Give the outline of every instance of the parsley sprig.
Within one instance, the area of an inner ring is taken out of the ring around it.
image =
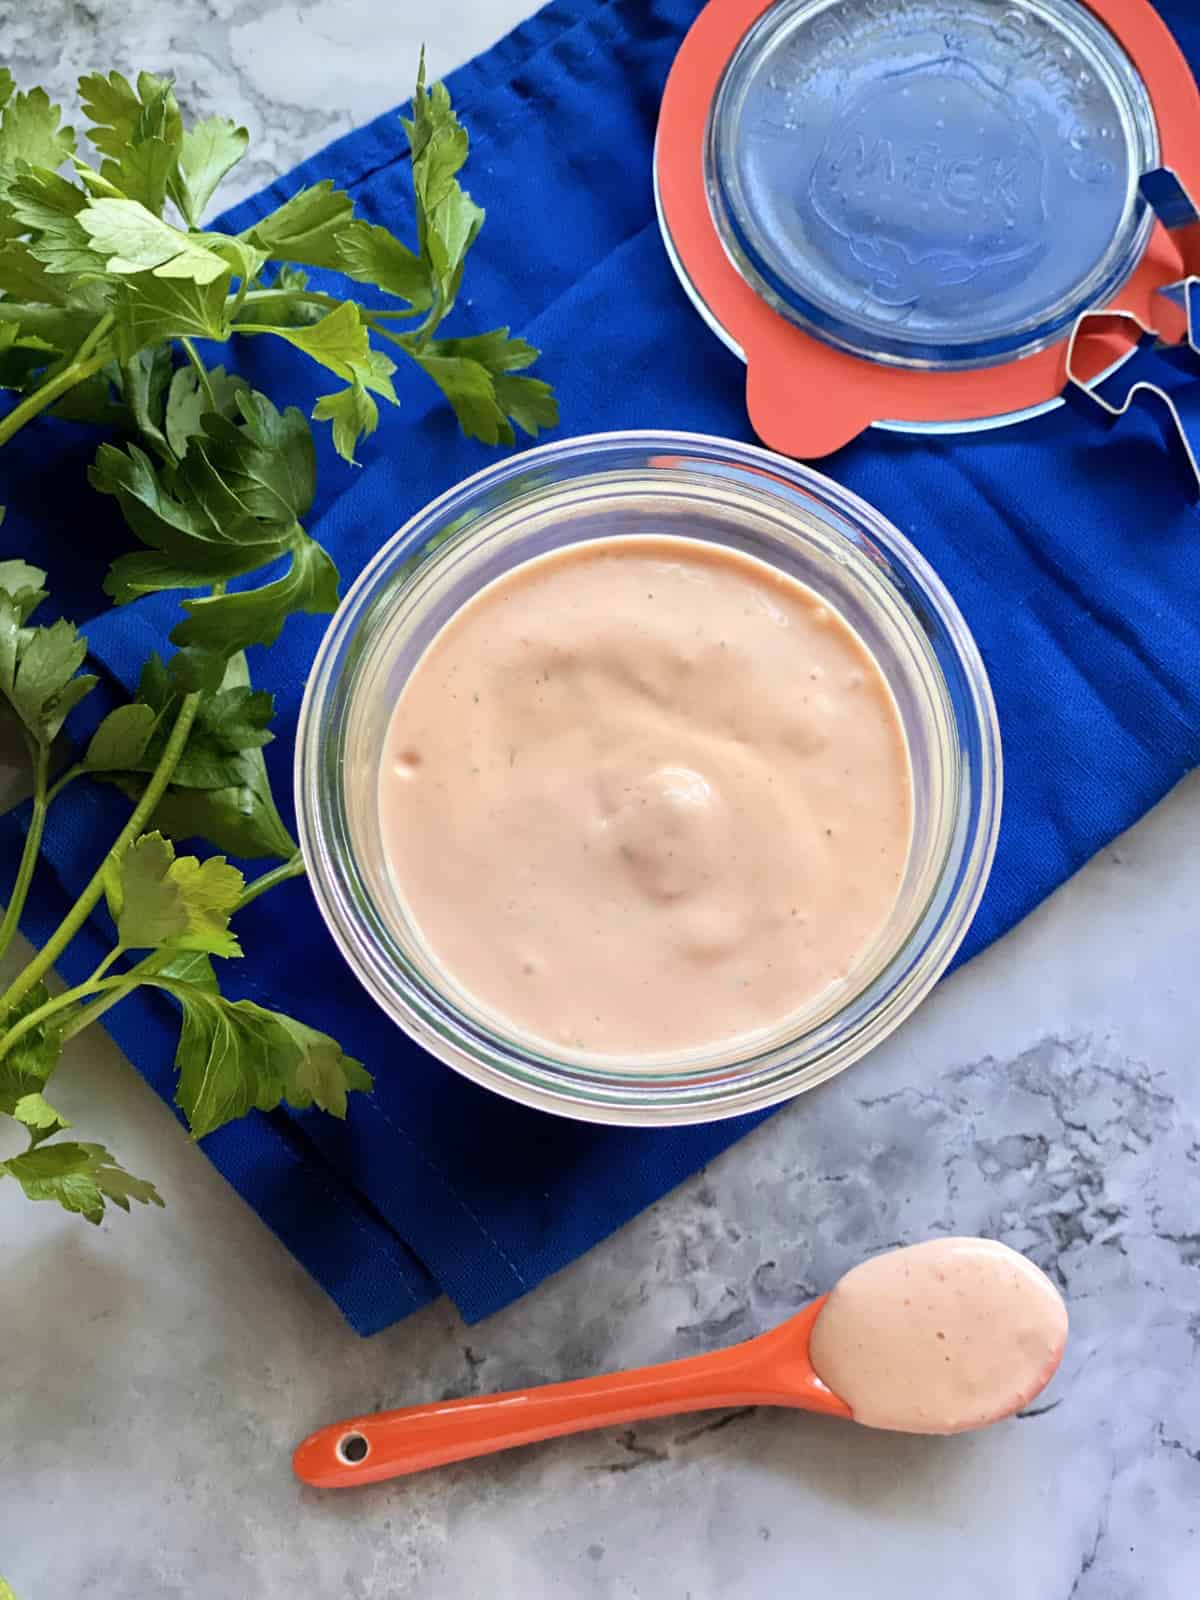
[[[315,1107],[344,1117],[348,1092],[370,1088],[370,1075],[332,1039],[301,1021],[221,993],[217,965],[243,956],[235,919],[249,902],[303,871],[302,858],[272,798],[262,749],[271,739],[272,697],[252,687],[245,651],[274,643],[292,613],[330,613],[338,601],[338,571],[304,526],[315,492],[315,445],[308,420],[202,356],[196,341],[279,339],[310,359],[318,382],[312,412],[347,462],[378,425],[380,401],[396,404],[394,351],[423,371],[450,404],[467,435],[504,445],[558,421],[550,386],[527,373],[538,353],[504,328],[453,339],[438,336],[461,291],[465,263],[485,216],[459,182],[469,143],[443,85],[427,86],[422,61],[408,130],[417,228],[413,244],[356,215],[352,198],[325,180],[303,190],[240,234],[203,226],[218,186],[247,152],[248,132],[219,116],[185,127],[170,80],[148,73],[83,76],[78,87],[93,159],[41,88],[22,93],[0,67],[0,386],[15,397],[0,419],[0,447],[43,412],[106,429],[89,474],[94,488],[114,499],[139,546],[112,563],[105,589],[117,605],[157,591],[183,591],[171,658],[146,661],[135,698],[109,711],[86,743],[72,747],[70,715],[97,683],[84,669],[87,642],[69,621],[38,622],[47,574],[20,559],[0,560],[0,716],[14,725],[28,750],[34,791],[25,845],[0,930],[0,957],[9,948],[34,881],[48,810],[78,780],[114,784],[131,802],[128,820],[68,915],[0,996],[0,1113],[24,1128],[26,1150],[0,1163],[26,1194],[100,1222],[108,1205],[162,1204],[153,1184],[128,1174],[103,1146],[66,1137],[70,1125],[46,1093],[67,1041],[142,986],[169,996],[180,1010],[177,1103],[197,1138],[254,1108]],[[113,928],[112,948],[85,981],[52,996],[47,975],[103,900]],[[277,863],[249,883],[228,857]],[[219,854],[178,854],[177,845],[195,839]]]

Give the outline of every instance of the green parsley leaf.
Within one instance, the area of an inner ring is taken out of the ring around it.
[[[57,1201],[66,1211],[81,1215],[94,1224],[100,1224],[108,1201],[129,1212],[131,1201],[162,1206],[163,1202],[152,1183],[132,1176],[121,1167],[102,1145],[65,1141],[42,1145],[0,1164],[0,1174],[15,1177],[29,1199]]]
[[[290,1018],[246,1000],[230,1002],[221,995],[158,977],[149,981],[173,995],[183,1008],[183,1024],[176,1062],[180,1075],[176,1098],[196,1139],[255,1108],[269,1111],[284,1102],[303,1110],[315,1104],[339,1117],[345,1116],[347,1092],[370,1089],[372,1078],[328,1036]]]
[[[220,790],[237,785],[242,779],[244,770],[239,751],[228,749],[222,740],[199,730],[193,732],[173,773],[172,784],[175,789],[200,790]],[[195,673],[177,679],[181,692],[205,691],[207,684],[215,677],[218,682],[224,665],[223,658],[214,658],[212,672]],[[158,752],[153,745],[134,770],[149,775],[157,764]]]
[[[77,674],[86,654],[86,641],[69,621],[60,620],[47,627],[23,628],[22,610],[28,598],[18,600],[0,590],[0,697],[7,701],[33,739],[47,749],[56,738],[68,714],[97,683],[95,676]]]
[[[255,691],[246,684],[222,688],[206,696],[200,705],[196,720],[197,730],[208,735],[222,747],[232,752],[261,748],[274,739],[268,728],[274,712],[274,697],[266,691]]]
[[[438,82],[426,91],[424,57],[422,53],[411,120],[403,120],[412,150],[412,176],[417,208],[418,233],[422,258],[428,268],[435,299],[427,327],[429,332],[453,307],[459,290],[465,258],[486,217],[457,182],[457,175],[467,159],[469,138],[454,112],[446,86]]]
[[[56,1018],[36,1026],[7,1048],[0,1060],[0,1111],[14,1116],[17,1103],[27,1095],[41,1091],[57,1064],[63,1048],[62,1033],[55,1024],[62,1019]],[[0,1015],[0,1038],[4,1037],[19,1023],[47,1004],[50,996],[44,983],[38,983],[18,1003]]]
[[[247,330],[256,333],[272,333],[294,346],[347,381],[351,381],[368,367],[372,356],[368,329],[354,303],[347,300],[309,327],[255,326]],[[394,364],[388,363],[389,372],[395,370]]]
[[[238,423],[213,413],[203,417],[201,434],[194,436],[182,465],[179,483],[202,498],[205,487],[218,480],[244,510],[263,526],[289,536],[310,508],[315,491],[316,463],[312,435],[302,414],[293,406],[280,413],[262,393],[241,387],[233,398],[239,415]]]
[[[88,131],[91,142],[103,154],[119,159],[130,145],[153,134],[164,137],[168,143],[177,144],[183,132],[170,81],[148,73],[139,74],[137,91],[120,72],[112,71],[108,75],[94,74],[80,76],[78,87],[82,110],[92,125]]]
[[[127,409],[114,399],[112,377],[116,370],[114,366],[92,376],[68,391],[51,409],[50,414],[60,419],[113,428],[127,427],[129,418]]]
[[[30,250],[22,241],[14,239],[3,242],[0,252],[0,289],[10,300],[32,302],[42,306],[65,305],[67,296],[65,287]],[[82,340],[87,330],[82,328],[73,341],[68,334],[58,345],[60,349],[72,347]],[[27,305],[23,314],[28,316],[33,307]]]
[[[422,369],[437,385],[451,405],[464,433],[492,445],[502,442],[511,445],[516,437],[496,398],[493,378],[481,364],[463,358],[420,352],[415,358]]]
[[[320,545],[305,534],[291,547],[289,568],[281,578],[259,588],[230,592],[220,596],[184,601],[182,606],[189,616],[172,631],[171,640],[181,646],[198,646],[216,652],[243,650],[254,644],[269,645],[275,642],[288,616],[297,612],[328,614],[338,605],[338,569]]]
[[[159,556],[129,555],[116,561],[106,581],[107,591],[121,600],[159,588],[194,587],[239,576],[303,546],[305,536],[298,520],[308,512],[315,487],[315,453],[309,427],[295,407],[280,413],[265,396],[232,382],[229,393],[238,419],[202,411],[199,432],[190,435],[177,470],[157,469],[136,445],[124,452],[108,444],[98,451],[91,478],[96,486],[117,496],[130,526]],[[285,591],[315,603],[326,588],[310,582]],[[186,403],[179,393],[173,422],[178,426]],[[316,562],[301,566],[297,579],[316,574]],[[267,599],[278,603],[284,590]],[[247,601],[229,608],[235,614]],[[241,647],[228,644],[223,654]]]
[[[443,357],[467,359],[480,364],[493,374],[511,373],[525,370],[536,361],[540,352],[522,338],[511,338],[508,327],[500,327],[484,333],[461,338],[431,341],[427,347],[434,353]]]
[[[197,647],[184,647],[170,659],[169,670],[172,686],[181,695],[196,692],[207,694],[220,689],[226,663],[223,656]],[[236,781],[235,771],[228,762],[219,757],[220,766],[214,769],[209,763],[201,767],[196,764],[197,747],[192,745],[192,756],[183,762],[183,775],[178,764],[173,776],[179,781],[202,787],[216,787]]]
[[[79,212],[78,221],[91,241],[91,248],[106,260],[110,273],[133,274],[148,271],[161,278],[189,280],[203,286],[228,277],[229,267],[222,257],[193,237],[163,221],[138,201],[123,199],[94,199]]]
[[[16,348],[37,352],[54,352],[57,347],[39,336],[22,332],[20,324],[13,322],[1,322],[0,327],[0,352]]]
[[[559,419],[559,408],[551,385],[542,380],[530,377],[499,374],[492,379],[497,403],[503,413],[527,434],[535,436],[543,429],[557,426]]]
[[[230,957],[241,956],[240,944],[227,926],[245,883],[242,874],[219,855],[201,862],[195,856],[177,857],[173,845],[158,833],[140,836],[116,862],[110,859],[105,868],[105,886],[110,912],[116,922],[121,945],[127,949],[160,949],[202,952]]]
[[[12,183],[8,198],[8,206],[13,218],[23,231],[52,230],[65,220],[75,218],[88,202],[87,195],[61,175],[47,168],[24,169]],[[93,255],[89,262],[93,269],[100,265]]]
[[[350,196],[335,188],[331,180],[323,180],[317,184],[300,191],[272,213],[246,230],[242,237],[267,254],[268,259],[337,270],[342,266],[340,235],[353,216],[353,203]]]
[[[205,840],[227,854],[245,860],[272,858],[287,860],[298,847],[277,813],[262,757],[252,751],[238,757],[239,781],[223,789],[186,789],[169,787],[152,816],[153,825],[177,841]],[[119,786],[133,799],[139,798],[143,786],[123,782]]]
[[[16,86],[11,72],[7,67],[0,66],[0,107],[3,107],[11,96]],[[0,1595],[0,1600],[4,1597]]]
[[[138,273],[125,278],[117,288],[115,304],[119,350],[122,360],[126,360],[146,345],[183,337],[203,338],[224,341],[230,336],[226,311],[227,279],[219,277],[203,284],[187,279],[168,279],[149,273]]]
[[[164,429],[167,390],[172,378],[173,358],[170,345],[159,345],[144,348],[122,368],[122,387],[124,397],[131,410],[135,424],[146,439],[168,457],[172,454]]]
[[[149,458],[134,444],[123,451],[107,443],[100,447],[89,475],[94,487],[117,498],[128,525],[143,541],[169,559],[174,567],[190,574],[205,574],[208,581],[226,581],[256,568],[282,553],[289,541],[292,530],[258,520],[241,502],[207,461],[195,465],[185,494],[178,493],[175,479],[158,474]],[[110,594],[128,581],[129,558],[122,558],[114,566],[105,585]],[[143,582],[147,571],[143,564],[134,569]],[[190,448],[184,464],[189,463],[193,453]]]
[[[208,371],[208,389],[202,388],[197,370],[189,365],[177,368],[172,378],[166,405],[165,428],[170,447],[179,458],[186,453],[190,439],[202,431],[202,417],[213,409],[209,399],[210,392],[216,403],[216,414],[230,418],[237,413],[237,395],[248,392],[249,386],[239,376],[227,374],[221,365]]]
[[[203,214],[220,182],[244,156],[249,144],[249,132],[226,118],[215,117],[203,120],[183,134],[176,179],[172,187],[172,196],[190,226],[198,229]]]
[[[236,654],[225,663],[221,695],[234,690],[243,692],[241,701],[213,696],[202,704],[176,775],[181,781],[168,787],[152,817],[153,826],[177,841],[205,839],[225,853],[244,859],[271,857],[289,859],[298,848],[277,812],[260,746],[271,714],[270,696],[252,694],[244,655]],[[167,725],[175,693],[167,670],[157,656],[152,656],[143,670],[137,696]],[[114,775],[112,779],[131,799],[139,799],[158,753],[153,744],[142,758],[141,770]],[[229,780],[224,788],[182,786],[211,774],[216,763]]]
[[[160,138],[148,138],[129,147],[118,162],[104,162],[100,174],[110,182],[116,192],[110,198],[138,201],[157,217],[161,215],[171,178],[176,166],[177,149]]]
[[[108,152],[115,158],[103,162],[100,175],[115,192],[114,198],[123,197],[139,201],[157,216],[161,214],[171,180],[175,172],[183,135],[180,115],[170,81],[143,73],[139,77],[140,102],[127,136],[119,147]],[[125,117],[122,113],[120,131],[124,132]],[[93,130],[93,143],[99,130]]]
[[[144,595],[170,589],[202,588],[213,581],[213,574],[184,567],[168,557],[155,552],[135,552],[117,559],[110,568],[104,584],[105,591],[120,605]]]
[[[19,324],[12,322],[0,322],[0,387],[22,390],[37,388],[36,374],[47,367],[49,357],[56,353],[56,347],[38,336],[26,334]]]
[[[417,312],[429,309],[433,300],[428,263],[383,227],[356,219],[343,229],[339,243],[341,270],[352,279],[370,284],[391,295],[409,302]]]
[[[87,203],[87,197],[80,189],[52,171],[43,168],[23,172],[8,184],[7,202],[16,221],[33,236],[26,245],[27,251],[52,274],[96,273],[103,269],[103,261],[92,249],[89,237],[78,221],[78,215]]]
[[[346,1118],[348,1091],[370,1092],[374,1081],[359,1061],[346,1055],[331,1037],[283,1014],[273,1013],[277,1029],[286,1037],[294,1053],[286,1055],[280,1066],[283,1083],[283,1097],[288,1104],[299,1109],[307,1109],[314,1105],[340,1119]]]
[[[153,652],[144,665],[140,675],[137,696],[138,700],[148,705],[157,713],[163,713],[171,704],[172,692],[169,675],[166,666],[157,652]]]
[[[88,746],[84,758],[84,765],[92,772],[123,771],[138,768],[158,725],[158,715],[150,706],[135,702],[117,708],[106,716],[97,729]]]
[[[313,414],[316,419],[333,421],[335,446],[344,458],[354,461],[354,446],[360,436],[374,431],[379,414],[367,391],[379,394],[396,404],[396,396],[391,380],[396,364],[371,347],[368,329],[356,305],[345,301],[314,324],[306,326],[263,325],[243,328],[244,332],[269,333],[280,337],[347,381],[350,386],[344,393],[324,396],[317,401]]]
[[[457,339],[423,341],[410,335],[387,335],[400,344],[435,382],[451,404],[465,433],[491,444],[514,442],[513,421],[531,435],[558,422],[557,406],[551,388],[540,380],[514,376],[532,364],[539,352],[522,339],[510,337],[508,328],[499,328],[483,334]]]
[[[12,1107],[11,1116],[28,1130],[31,1146],[39,1144],[71,1126],[70,1122],[48,1102],[39,1090],[23,1094]]]
[[[350,387],[317,398],[312,414],[315,420],[331,421],[334,446],[340,456],[351,464],[356,464],[355,449],[359,439],[373,434],[378,424],[378,408],[361,381],[356,380]]]
[[[98,174],[76,160],[77,173],[95,197],[136,200],[157,216],[161,214],[178,159],[182,137],[182,125],[171,82],[146,73],[140,74],[136,93],[124,77],[114,72],[107,77],[92,75],[79,80],[84,112],[93,118],[96,125],[89,130],[93,145],[108,156]]]
[[[52,1108],[40,1092],[35,1091],[23,1095],[14,1106],[12,1115],[28,1127],[35,1129],[44,1129],[56,1125],[67,1127],[71,1125]]]
[[[0,591],[4,591],[14,603],[19,620],[22,624],[47,596],[47,592],[42,586],[46,579],[46,572],[19,559],[0,561]]]
[[[204,952],[185,951],[177,953],[170,962],[158,970],[158,975],[165,980],[173,979],[212,992],[219,992],[219,985],[210,957]]]
[[[229,660],[213,653],[217,682],[226,686],[213,689],[187,679],[180,683],[174,670],[180,656],[171,661],[172,676],[182,693],[199,687],[204,694],[188,739],[171,777],[175,789],[217,790],[241,784],[247,777],[246,761],[274,738],[268,728],[274,711],[273,697],[264,691],[253,692],[248,683],[244,662],[240,656]],[[163,734],[151,746],[134,769],[149,774],[156,768],[166,736],[167,717],[163,719]],[[193,646],[192,655],[207,654]]]
[[[72,127],[61,127],[62,109],[52,104],[43,89],[37,88],[27,93],[19,93],[8,98],[0,115],[0,193],[4,192],[10,182],[24,166],[55,170],[75,152],[75,137]]]
[[[76,156],[72,162],[76,174],[88,195],[98,198],[111,198],[115,199],[128,198],[120,188],[114,183]],[[107,163],[111,171],[114,164]]]
[[[107,74],[82,74],[77,82],[82,111],[89,122],[88,136],[98,151],[117,158],[132,141],[142,105],[137,93],[125,77],[115,70]]]

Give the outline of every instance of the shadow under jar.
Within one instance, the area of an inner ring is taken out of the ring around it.
[[[348,962],[377,1003],[416,1040],[454,1069],[509,1097],[558,1114],[606,1123],[665,1125],[717,1120],[783,1101],[846,1068],[894,1029],[928,993],[962,941],[984,889],[996,842],[1002,789],[999,733],[986,673],[966,625],[932,569],[895,528],[865,503],[819,474],[755,447],[700,436],[647,431],[560,441],[493,466],[430,504],[382,548],[354,585],[328,628],[309,681],[297,735],[296,795],[301,841],[318,905]],[[522,1034],[460,986],[422,939],[390,869],[377,795],[391,718],[408,678],[440,629],[488,584],[535,557],[583,542],[648,534],[681,537],[741,552],[804,584],[841,615],[867,648],[890,689],[908,748],[912,782],[912,837],[903,877],[888,919],[842,980],[768,1033],[681,1054],[634,1061],[551,1046]]]

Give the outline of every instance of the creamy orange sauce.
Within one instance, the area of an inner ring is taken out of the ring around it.
[[[631,537],[586,543],[526,563],[484,589],[435,636],[402,691],[389,728],[379,791],[380,823],[395,884],[428,949],[462,989],[519,1031],[554,1045],[636,1060],[708,1047],[774,1030],[844,979],[886,924],[904,872],[913,822],[908,752],[894,701],[872,656],[854,631],[813,591],[753,558],[685,538]]]
[[[1069,1327],[1066,1308],[1055,1286],[1031,1261],[998,1242],[973,1238],[945,1238],[893,1251],[864,1262],[838,1281],[811,1331],[810,1356],[817,1375],[849,1405],[856,1421],[868,1426],[915,1433],[948,1434],[984,1426],[1024,1406],[1050,1381],[1061,1359]]]

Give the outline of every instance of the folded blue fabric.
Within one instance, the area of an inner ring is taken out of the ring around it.
[[[828,463],[828,471],[888,514],[938,568],[975,631],[993,680],[1005,740],[1006,812],[993,880],[960,960],[978,952],[1153,804],[1200,758],[1200,524],[1186,484],[1151,421],[1134,416],[1107,433],[1091,417],[1066,408],[1009,430],[944,440],[872,432]],[[253,1116],[204,1140],[204,1150],[365,1334],[380,1329],[445,1290],[471,1321],[496,1310],[581,1253],[743,1134],[752,1121],[667,1132],[608,1130],[546,1117],[489,1096],[419,1051],[369,1003],[327,937],[304,883],[297,880],[253,905],[239,922],[250,957],[225,967],[227,990],[288,1011],[333,1034],[375,1073],[374,1093],[355,1097],[345,1125],[316,1114]],[[654,218],[650,165],[659,98],[675,50],[698,9],[695,0],[559,0],[450,80],[473,141],[468,183],[490,214],[471,261],[461,322],[483,328],[503,320],[544,350],[540,371],[557,385],[566,433],[654,425],[748,438],[741,367],[700,324],[667,265]],[[84,478],[95,440],[67,425],[42,420],[5,453],[3,547],[49,568],[56,606],[85,625],[94,658],[113,680],[129,687],[176,617],[159,599],[109,612],[98,589],[108,561],[129,538]],[[493,457],[458,435],[453,419],[416,374],[403,374],[402,411],[388,414],[352,473],[324,446],[313,530],[349,578],[418,506]],[[403,232],[411,219],[403,129],[392,114],[339,142],[231,215],[242,228],[302,185],[327,176],[352,192],[363,214]],[[26,932],[42,939],[75,896],[125,815],[119,796],[80,785],[56,806]],[[303,686],[324,622],[295,618],[277,648],[252,660],[255,682],[277,695],[279,740],[267,754],[281,803],[288,804],[293,735]],[[107,1021],[148,1083],[170,1100],[177,1013],[153,994],[128,1001]],[[240,356],[243,372],[278,400],[304,404],[314,391],[303,359],[258,340]],[[1162,0],[1161,9],[1194,63],[1200,62],[1200,23],[1191,0]],[[1198,387],[1158,356],[1136,358],[1170,386],[1200,428]],[[108,945],[99,920],[61,963],[66,977],[83,976]],[[0,858],[12,862],[23,818],[0,822]]]

